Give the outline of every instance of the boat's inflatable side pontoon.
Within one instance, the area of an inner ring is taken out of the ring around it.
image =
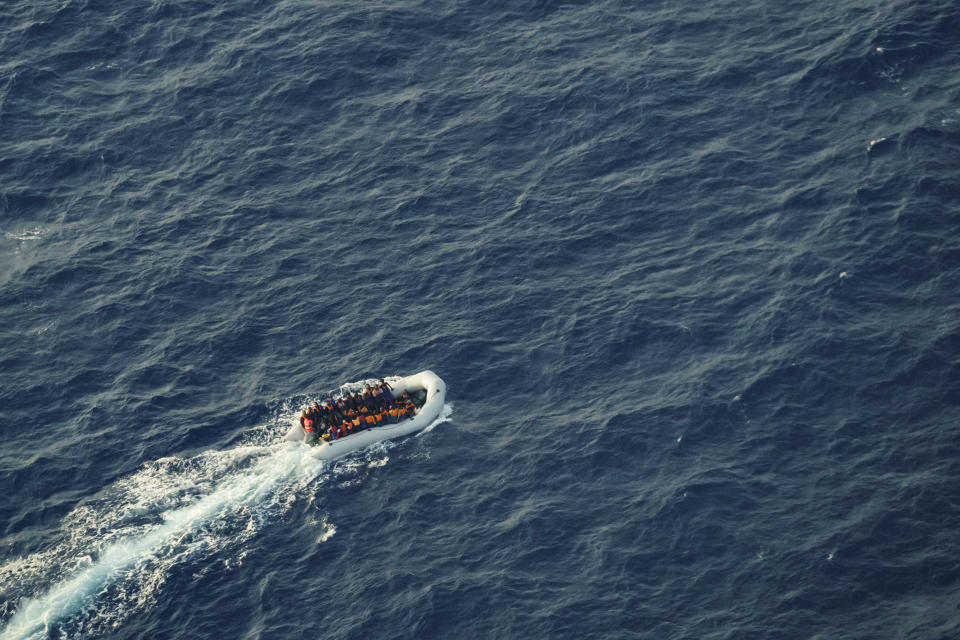
[[[311,455],[321,459],[332,459],[379,441],[398,437],[419,431],[433,422],[439,415],[444,405],[446,388],[445,383],[432,371],[427,370],[407,377],[387,380],[393,389],[391,393],[397,397],[405,391],[415,394],[420,391],[426,391],[426,399],[414,416],[393,424],[387,424],[371,428],[330,441],[319,440],[312,448]],[[285,439],[294,442],[305,442],[306,435],[298,420],[286,434]]]

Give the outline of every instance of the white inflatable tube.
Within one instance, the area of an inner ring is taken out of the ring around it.
[[[405,391],[415,392],[422,389],[426,391],[426,400],[414,416],[394,424],[387,424],[367,429],[329,442],[321,440],[312,448],[311,455],[320,459],[332,459],[367,446],[379,441],[398,437],[419,431],[433,422],[439,415],[444,405],[446,388],[445,383],[432,371],[427,370],[407,377],[387,380],[393,389],[391,393],[398,396]],[[285,435],[285,440],[296,442],[305,442],[306,435],[298,420]]]

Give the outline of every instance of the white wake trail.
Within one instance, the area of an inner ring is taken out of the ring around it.
[[[287,447],[263,457],[247,470],[224,480],[209,493],[192,504],[163,514],[164,521],[141,535],[126,537],[108,544],[92,564],[53,586],[43,596],[23,600],[9,622],[0,632],[0,639],[7,640],[46,637],[51,624],[81,612],[94,605],[97,597],[114,583],[125,578],[127,573],[142,561],[156,555],[188,534],[197,530],[226,510],[232,511],[239,507],[259,504],[273,494],[279,484],[295,474],[315,475],[323,465],[308,455],[304,447]]]

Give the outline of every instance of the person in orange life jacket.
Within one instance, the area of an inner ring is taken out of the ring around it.
[[[399,416],[400,412],[398,408],[394,405],[388,410],[387,414],[387,418],[390,423],[397,423],[399,420]]]
[[[405,406],[405,411],[408,417],[412,417],[416,414],[416,409],[415,404],[410,400]]]
[[[312,443],[316,438],[316,433],[314,429],[314,421],[309,416],[307,410],[304,410],[301,415],[300,419],[300,423],[305,433],[305,442]]]

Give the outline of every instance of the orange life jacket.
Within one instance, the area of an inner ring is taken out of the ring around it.
[[[310,418],[305,418],[303,421],[304,430],[309,433],[313,431],[313,422]]]

